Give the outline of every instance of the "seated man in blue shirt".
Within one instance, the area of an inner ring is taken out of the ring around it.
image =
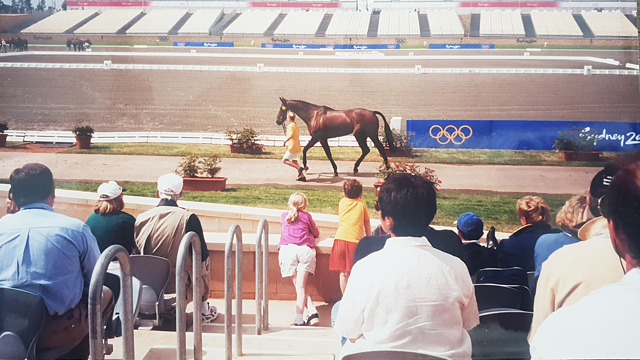
[[[88,226],[79,220],[55,213],[52,208],[55,198],[55,187],[51,170],[44,165],[35,162],[14,170],[10,176],[11,189],[10,196],[20,209],[17,213],[4,216],[0,221],[0,286],[22,289],[39,295],[43,298],[49,314],[38,341],[38,349],[65,348],[72,349],[61,358],[87,359],[89,355],[88,318],[88,289],[94,267],[100,255],[97,243]],[[104,287],[102,304],[103,319],[108,316],[113,308],[113,297],[111,291]]]

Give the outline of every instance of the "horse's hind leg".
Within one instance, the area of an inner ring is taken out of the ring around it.
[[[327,139],[321,139],[320,142],[324,150],[326,155],[330,161],[331,164],[334,170],[334,176],[338,176],[337,167],[332,157],[329,145]]]
[[[371,139],[374,144],[376,148],[379,152],[383,159],[385,164],[388,169],[389,164],[384,147],[384,146],[376,135],[375,137],[371,137]]]
[[[366,156],[370,151],[370,150],[367,144],[367,137],[368,136],[359,134],[358,135],[354,135],[362,151],[362,153],[358,160],[356,162],[353,171],[355,175],[356,173],[357,175],[359,166]]]
[[[303,164],[300,170],[299,171],[299,176],[303,175],[302,174],[302,171],[306,171],[308,170],[307,161],[307,151],[315,145],[319,140],[319,139],[312,137],[304,148],[303,151]]]

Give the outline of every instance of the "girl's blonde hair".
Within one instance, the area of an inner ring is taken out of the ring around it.
[[[120,196],[110,200],[98,200],[94,207],[94,212],[102,215],[111,213],[115,213],[119,212],[123,210],[125,206],[122,194],[118,195]]]
[[[587,197],[584,195],[576,195],[567,201],[559,211],[556,217],[556,223],[564,230],[572,229],[576,225],[586,221],[589,219],[589,214],[587,202]]]
[[[300,192],[296,192],[291,195],[288,202],[289,206],[289,211],[285,221],[292,222],[296,220],[298,216],[298,211],[304,210],[307,208],[308,202],[307,198],[304,194]]]
[[[549,223],[551,219],[550,209],[548,205],[544,201],[544,200],[537,196],[525,196],[517,201],[517,209],[518,217],[522,218],[523,217],[525,218],[526,224]]]

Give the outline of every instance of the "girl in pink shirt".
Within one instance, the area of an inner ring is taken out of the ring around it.
[[[315,239],[320,236],[317,227],[310,214],[305,211],[308,205],[308,201],[304,193],[296,192],[289,197],[289,211],[281,214],[281,238],[278,246],[279,252],[279,263],[283,277],[291,277],[297,293],[296,304],[296,315],[293,324],[297,326],[314,325],[319,323],[319,316],[306,289],[306,284],[309,273],[314,274],[316,265],[316,249]],[[305,306],[309,312],[306,322],[303,318]]]

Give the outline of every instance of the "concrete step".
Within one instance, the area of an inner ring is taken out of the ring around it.
[[[595,36],[592,31],[587,24],[582,15],[578,14],[573,14],[574,20],[575,20],[583,34],[583,38],[591,38],[591,39],[595,38]]]
[[[275,31],[282,22],[287,15],[287,14],[280,13],[276,18],[263,35],[263,36],[267,37],[271,37],[273,36]]]
[[[371,16],[370,17],[370,21],[368,30],[367,37],[377,37],[379,23],[379,19],[380,17],[379,12],[377,13],[372,12]]]
[[[525,32],[525,37],[537,37],[531,18],[532,17],[528,14],[525,14],[521,15]]]
[[[480,14],[472,14],[471,16],[469,32],[469,37],[479,37],[480,35]]]
[[[420,32],[420,37],[429,37],[431,36],[428,18],[427,14],[419,14],[418,16],[419,20]]]
[[[333,14],[325,14],[315,34],[315,37],[325,37],[326,33],[326,31],[331,21]]]
[[[180,20],[169,30],[168,35],[178,35],[178,32],[181,28],[188,20],[193,14],[194,13],[186,12]]]

